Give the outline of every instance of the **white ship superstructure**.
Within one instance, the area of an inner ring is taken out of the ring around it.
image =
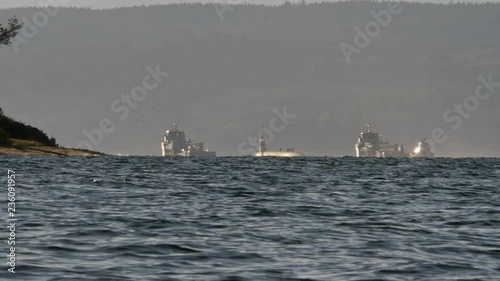
[[[356,157],[408,157],[408,155],[405,151],[403,145],[391,144],[387,141],[383,140],[381,135],[374,130],[374,126],[372,124],[368,124],[366,130],[358,135],[356,143],[355,142]]]
[[[429,144],[425,138],[418,142],[418,143],[414,150],[410,153],[410,157],[434,157],[434,153],[432,152]]]
[[[204,143],[200,142],[196,143],[190,140],[186,141],[186,137],[184,131],[178,129],[178,122],[175,122],[172,128],[166,131],[163,137],[163,140],[161,144],[163,156],[183,156],[187,157],[194,156],[216,156],[216,152],[207,150],[204,149]]]
[[[296,152],[294,148],[288,148],[284,151],[281,149],[277,151],[269,151],[266,146],[265,140],[263,136],[262,135],[259,139],[259,151],[254,154],[254,156],[259,157],[295,157],[302,156],[302,155]]]

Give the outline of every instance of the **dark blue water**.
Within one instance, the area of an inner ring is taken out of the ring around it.
[[[0,215],[7,220],[7,169],[15,170],[17,187],[16,274],[7,273],[8,240],[2,239],[0,280],[367,280],[500,280],[500,159],[389,159],[311,158],[280,159],[244,157],[240,158],[172,159],[152,157],[0,157],[0,163],[4,171]],[[3,238],[9,237],[9,230],[4,226],[0,232]]]

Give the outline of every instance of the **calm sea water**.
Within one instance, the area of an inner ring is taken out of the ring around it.
[[[7,220],[7,168],[16,171],[16,274],[7,273],[8,228],[2,227],[1,280],[320,280],[500,280],[500,159],[366,159],[344,158],[302,158],[288,159],[237,157],[210,158],[109,157],[26,157],[0,156],[0,162],[4,172],[0,215]]]

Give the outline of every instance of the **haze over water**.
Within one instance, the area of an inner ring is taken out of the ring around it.
[[[224,156],[241,155],[240,144],[259,138],[259,130],[269,127],[276,116],[274,109],[294,115],[268,144],[274,149],[290,148],[309,156],[334,156],[353,155],[356,136],[371,122],[390,144],[403,144],[409,152],[421,138],[433,139],[436,144],[435,155],[450,157],[500,157],[500,132],[500,77],[499,72],[500,4],[459,4],[441,5],[404,2],[388,20],[388,2],[348,2],[277,6],[237,5],[237,1],[231,1],[223,16],[219,6],[194,4],[96,10],[80,8],[62,8],[44,24],[38,24],[46,11],[40,8],[0,9],[0,22],[5,23],[13,14],[26,23],[14,46],[1,48],[0,104],[6,115],[44,131],[63,146],[76,147],[83,142],[91,141],[90,149],[110,154],[159,155],[163,134],[177,120],[187,137]],[[363,46],[355,43],[372,23],[381,28]],[[148,87],[147,96],[127,101],[124,97],[136,95],[145,80],[158,87]],[[160,79],[148,79],[149,68],[170,74]],[[386,15],[387,20],[379,24],[374,15]]]
[[[306,158],[284,159],[243,157],[199,158],[121,157],[17,157],[1,156],[0,166],[16,171],[18,230],[16,278],[8,274],[3,263],[0,280],[497,280],[500,275],[500,200],[499,195],[500,159],[396,159]]]

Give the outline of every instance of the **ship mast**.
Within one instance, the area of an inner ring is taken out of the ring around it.
[[[263,136],[262,134],[259,139],[259,151],[261,154],[261,156],[264,156],[264,153],[266,149],[265,146],[266,146],[264,137]]]

